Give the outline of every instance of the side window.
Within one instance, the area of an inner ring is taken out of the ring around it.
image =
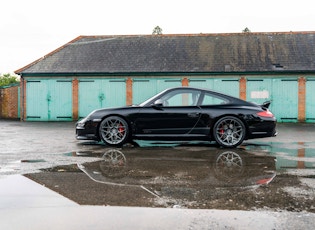
[[[181,90],[179,91],[173,92],[164,96],[165,97],[161,98],[164,102],[164,106],[196,106],[199,98],[200,96],[200,91],[190,90]]]
[[[205,95],[201,104],[202,105],[213,105],[226,104],[228,101],[226,99],[219,97],[215,95],[209,94],[205,94]]]
[[[182,106],[183,102],[182,101],[182,94],[176,94],[167,100],[168,104],[168,106]]]

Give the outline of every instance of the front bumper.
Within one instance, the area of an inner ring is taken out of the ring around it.
[[[76,139],[79,140],[99,140],[97,139],[99,138],[94,135],[87,135],[83,136],[83,135],[76,134]]]
[[[76,139],[79,140],[99,140],[98,131],[98,126],[99,122],[87,121],[81,122],[83,121],[79,121],[76,125]]]

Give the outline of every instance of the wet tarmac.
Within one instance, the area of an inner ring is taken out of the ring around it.
[[[278,124],[278,137],[245,141],[243,145],[235,149],[221,149],[215,143],[199,142],[153,142],[141,141],[127,145],[122,148],[110,148],[98,142],[78,142],[74,136],[74,123],[23,122],[0,120],[0,229],[105,229],[123,229],[250,229],[254,228],[269,229],[307,229],[315,225],[315,124]]]

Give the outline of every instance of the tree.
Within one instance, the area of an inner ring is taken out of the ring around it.
[[[162,28],[161,28],[158,26],[156,26],[153,31],[152,34],[155,35],[162,35]]]
[[[19,82],[19,78],[18,80],[17,76],[13,76],[8,73],[6,74],[4,74],[0,76],[0,87],[3,86],[5,86],[17,83]]]
[[[246,33],[250,33],[252,31],[247,27],[241,32]]]

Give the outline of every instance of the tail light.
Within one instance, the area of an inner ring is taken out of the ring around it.
[[[269,117],[270,118],[275,116],[268,110],[266,110],[264,111],[258,112],[257,115],[261,117]]]

